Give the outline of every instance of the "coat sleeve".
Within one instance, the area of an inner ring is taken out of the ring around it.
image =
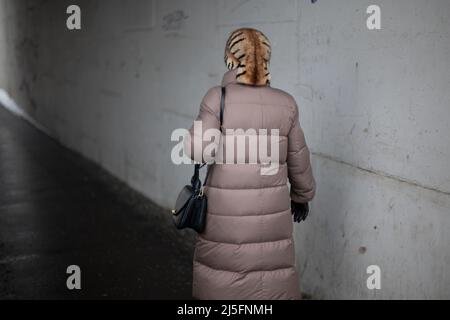
[[[220,105],[220,87],[212,87],[205,95],[201,102],[199,112],[194,122],[185,137],[184,142],[184,151],[187,156],[197,162],[203,162],[212,160],[214,157],[220,141],[220,121],[219,117]],[[209,136],[207,132],[219,134],[214,136]],[[206,139],[205,138],[205,133],[207,134]],[[211,154],[211,158],[207,156]],[[217,129],[215,130],[208,130],[210,129]]]
[[[311,201],[315,194],[316,185],[312,170],[310,158],[310,153],[306,143],[304,134],[299,122],[299,116],[298,107],[294,101],[295,112],[292,125],[288,135],[288,154],[287,159],[288,171],[288,175],[291,186],[290,195],[292,200],[299,203],[305,203]]]

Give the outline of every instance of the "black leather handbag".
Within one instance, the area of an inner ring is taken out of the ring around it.
[[[206,224],[207,202],[207,198],[203,191],[204,187],[206,184],[210,170],[208,169],[203,185],[199,177],[199,172],[202,167],[206,165],[206,162],[201,164],[195,164],[194,169],[194,174],[191,179],[191,184],[183,187],[177,198],[175,205],[175,209],[172,210],[172,215],[173,221],[177,229],[191,228],[199,233],[204,231]],[[225,87],[221,87],[220,114],[220,130],[222,131],[223,116],[225,105]]]

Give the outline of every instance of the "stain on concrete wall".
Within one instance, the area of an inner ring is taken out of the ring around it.
[[[189,17],[181,10],[176,10],[163,16],[163,20],[162,29],[166,31],[171,31],[178,30],[182,28],[184,24],[184,20],[185,20]]]

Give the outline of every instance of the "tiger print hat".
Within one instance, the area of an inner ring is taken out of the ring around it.
[[[268,70],[271,53],[271,48],[269,40],[262,32],[255,29],[247,28],[240,28],[231,33],[226,43],[225,52],[225,63],[228,69],[231,70],[238,68],[236,78],[237,82],[250,85],[269,85],[271,77]]]

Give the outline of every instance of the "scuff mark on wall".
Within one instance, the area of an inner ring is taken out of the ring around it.
[[[185,22],[186,19],[188,19],[188,15],[185,14],[183,10],[176,10],[172,12],[163,16],[163,22],[162,29],[166,31],[175,31],[180,30],[183,26]]]

